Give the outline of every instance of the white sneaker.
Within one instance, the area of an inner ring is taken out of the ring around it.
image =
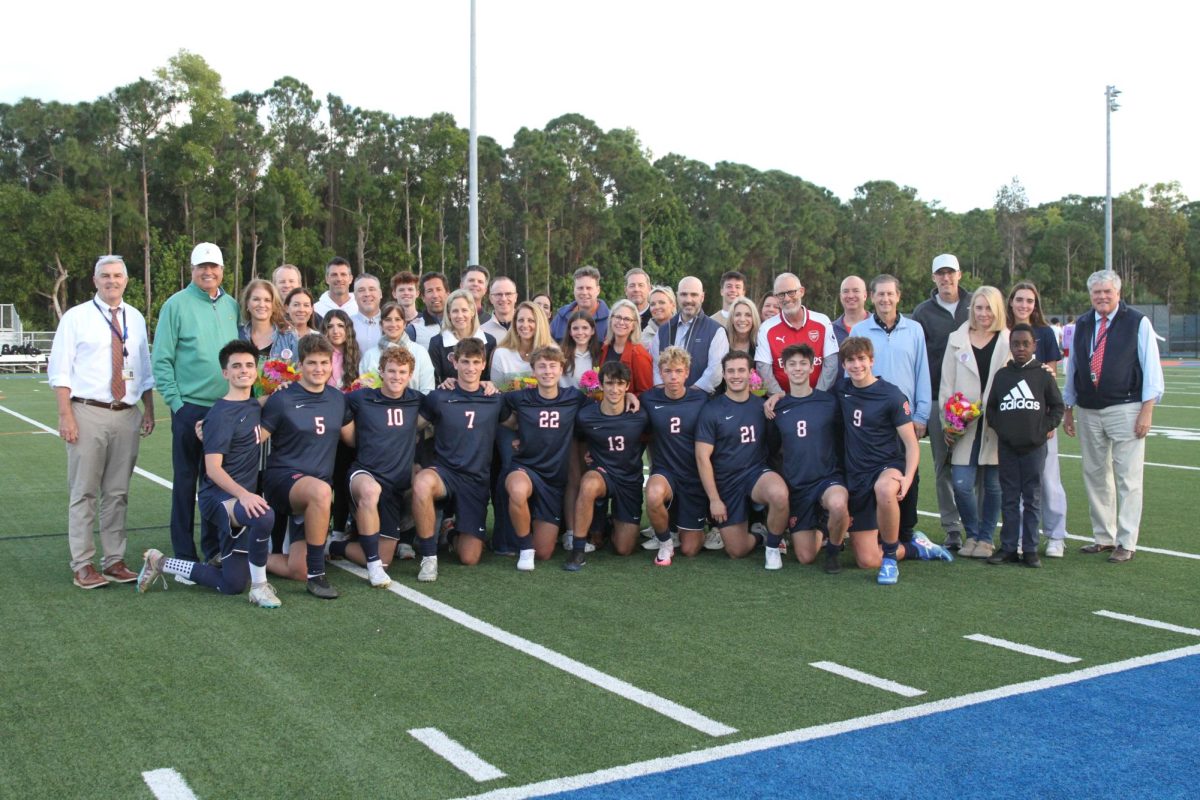
[[[412,560],[416,558],[416,553],[412,545],[405,543],[398,543],[396,550],[395,557],[400,560]]]
[[[647,526],[639,531],[640,536],[644,538],[654,539],[655,535],[652,526]]]
[[[178,574],[174,574],[174,580],[178,583],[185,585],[192,586],[196,585],[195,581],[193,581]]]
[[[531,549],[520,550],[516,566],[516,569],[520,571],[533,571],[535,567],[535,550]]]
[[[1045,556],[1049,558],[1060,558],[1064,557],[1065,547],[1065,539],[1050,539],[1047,543],[1045,551]]]
[[[654,538],[655,543],[658,544],[658,550],[654,562],[655,566],[667,567],[671,565],[674,553],[674,546],[671,540],[664,542],[659,542]]]
[[[421,558],[419,570],[417,577],[418,582],[433,582],[437,580],[438,574],[438,561],[437,556],[425,556]]]
[[[765,557],[765,569],[770,570],[779,570],[783,566],[781,554],[779,548],[764,547]]]
[[[377,561],[368,563],[367,567],[369,583],[374,588],[384,588],[390,585],[391,581],[390,577],[385,570],[381,562]]]
[[[766,526],[760,522],[756,522],[751,525],[749,530],[753,534],[757,534],[765,537],[768,532]]]
[[[281,602],[278,598],[273,587],[270,583],[265,583],[260,586],[252,586],[249,593],[248,598],[250,603],[261,608],[270,609],[281,607]]]
[[[648,539],[641,544],[642,548],[646,550],[657,550],[660,548],[660,544],[656,537],[652,534],[649,539]]]
[[[718,530],[711,530],[706,533],[704,543],[704,549],[709,550],[724,550],[724,543]]]

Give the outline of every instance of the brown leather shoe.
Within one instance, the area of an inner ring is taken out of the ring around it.
[[[1088,554],[1094,554],[1114,551],[1114,545],[1104,545],[1093,543],[1084,546],[1080,548],[1080,552]]]
[[[1108,562],[1113,563],[1124,563],[1130,561],[1134,557],[1135,551],[1129,550],[1122,547],[1118,546],[1111,556],[1108,558]]]
[[[103,571],[104,578],[110,581],[123,584],[127,583],[131,583],[137,580],[137,573],[130,571],[123,560],[114,563]]]
[[[76,586],[83,589],[93,589],[103,587],[108,585],[108,581],[95,569],[93,565],[89,564],[83,568],[75,572],[73,581]]]

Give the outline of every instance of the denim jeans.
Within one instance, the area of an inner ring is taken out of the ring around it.
[[[965,535],[969,538],[992,543],[1001,508],[1001,493],[998,467],[994,465],[979,466],[978,461],[981,436],[973,445],[969,465],[952,465],[952,481],[955,500],[963,525]]]

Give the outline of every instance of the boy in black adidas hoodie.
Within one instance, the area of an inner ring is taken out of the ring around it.
[[[989,564],[1014,563],[1022,559],[1017,553],[1019,537],[1023,537],[1022,547],[1025,566],[1041,567],[1037,551],[1038,532],[1040,528],[1040,482],[1047,455],[1047,440],[1053,436],[1064,415],[1064,404],[1055,379],[1034,356],[1036,335],[1030,325],[1021,323],[1012,327],[1009,344],[1012,360],[995,374],[985,417],[998,436],[999,477],[1002,495],[1002,513],[1001,548],[986,560]]]

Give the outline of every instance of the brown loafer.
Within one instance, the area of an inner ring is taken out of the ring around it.
[[[108,585],[108,581],[95,569],[93,565],[89,564],[83,568],[75,572],[73,582],[78,587],[84,589],[93,589],[103,587]]]
[[[1122,547],[1118,546],[1113,553],[1107,560],[1111,563],[1124,563],[1130,561],[1134,557],[1135,551],[1129,550]]]
[[[1081,547],[1080,552],[1088,554],[1094,554],[1106,552],[1111,552],[1115,549],[1113,545],[1104,545],[1093,543]]]
[[[123,560],[115,563],[103,570],[103,577],[109,581],[122,584],[131,583],[137,580],[137,573],[130,571]]]

